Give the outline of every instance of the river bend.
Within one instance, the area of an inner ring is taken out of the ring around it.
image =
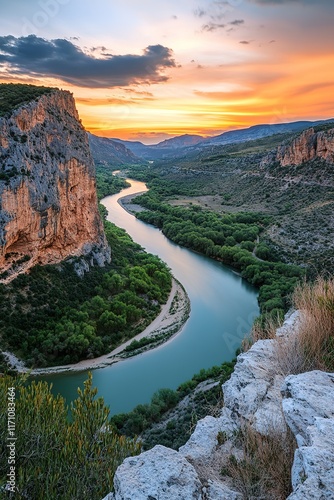
[[[131,186],[120,193],[104,198],[102,202],[108,210],[108,220],[125,229],[132,238],[149,252],[158,255],[170,268],[175,277],[183,284],[189,296],[191,304],[190,316],[180,333],[163,345],[133,358],[93,371],[93,381],[98,390],[98,394],[104,397],[106,403],[110,405],[111,414],[130,411],[136,404],[148,402],[155,391],[160,388],[166,387],[174,389],[202,368],[207,368],[232,359],[243,338],[250,330],[253,320],[259,313],[257,301],[257,290],[246,282],[232,270],[220,263],[172,243],[156,228],[140,221],[124,210],[118,202],[121,197],[146,190],[145,184],[138,181],[130,180]],[[54,374],[43,378],[53,383],[53,392],[59,392],[70,401],[76,398],[76,388],[82,385],[87,376],[87,372]]]

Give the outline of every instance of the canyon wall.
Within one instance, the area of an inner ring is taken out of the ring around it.
[[[279,162],[281,166],[296,165],[319,158],[328,162],[334,163],[334,128],[316,132],[314,128],[309,128],[303,132],[292,141],[281,145],[274,151],[268,155],[262,160],[261,165],[265,166],[275,161]]]
[[[101,265],[110,260],[110,250],[106,241],[97,205],[95,171],[93,160],[90,152],[87,135],[79,119],[72,93],[56,90],[18,108],[9,116],[0,119],[0,268],[7,280],[19,272],[23,272],[32,265],[56,263],[70,256],[86,256],[91,265]]]

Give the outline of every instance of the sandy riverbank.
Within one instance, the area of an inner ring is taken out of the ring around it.
[[[138,196],[147,192],[148,191],[141,191],[143,192],[139,192],[122,197],[117,200],[124,210],[126,210],[128,213],[133,214],[146,210],[146,208],[134,203],[132,203],[132,200]]]
[[[124,350],[135,340],[139,341],[144,338],[148,338],[152,339],[152,343],[130,354],[137,355],[144,351],[158,346],[170,339],[180,332],[182,328],[189,316],[190,308],[190,303],[189,298],[184,288],[174,277],[172,280],[172,288],[168,299],[165,305],[163,305],[159,314],[142,332],[119,346],[112,351],[106,354],[93,359],[85,360],[72,364],[36,369],[30,369],[25,366],[24,362],[16,357],[13,353],[7,352],[3,352],[9,364],[20,373],[30,373],[34,375],[82,371],[93,369],[102,368],[125,359],[130,355]],[[142,191],[122,197],[118,201],[122,208],[131,214],[144,210],[144,208],[131,202],[134,198],[146,192]]]
[[[139,340],[145,337],[154,339],[155,337],[159,338],[159,342],[150,344],[147,348],[153,348],[180,332],[189,315],[190,307],[189,299],[184,289],[180,283],[173,278],[172,283],[172,288],[167,302],[163,305],[159,314],[152,323],[145,328],[142,332],[124,343],[109,353],[93,359],[84,360],[74,364],[52,367],[36,369],[31,370],[24,365],[24,363],[11,353],[7,352],[2,353],[6,356],[9,363],[20,373],[28,372],[34,375],[69,372],[83,371],[91,369],[103,368],[116,362],[126,359],[125,354],[125,348],[135,340]]]

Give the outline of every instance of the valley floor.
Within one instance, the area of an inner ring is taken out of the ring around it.
[[[155,347],[168,340],[180,332],[189,315],[190,307],[190,303],[187,293],[179,282],[173,278],[172,288],[168,299],[165,305],[163,305],[160,313],[150,325],[148,325],[144,331],[119,346],[111,352],[93,359],[83,360],[77,363],[60,366],[50,367],[31,370],[25,367],[24,363],[11,353],[3,352],[10,364],[20,373],[28,372],[33,375],[37,375],[75,371],[82,371],[100,368],[107,366],[127,358],[125,349],[135,340],[138,341],[144,338],[157,338],[157,342],[154,341],[144,348],[146,350]],[[133,353],[135,355],[143,352],[143,348]]]

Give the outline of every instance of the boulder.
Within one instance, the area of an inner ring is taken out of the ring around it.
[[[320,371],[314,371],[295,375],[291,375],[286,378],[281,389],[283,399],[282,403],[284,415],[287,423],[296,437],[299,447],[308,442],[309,436],[309,426],[313,426],[317,417],[324,418],[334,418],[334,374],[325,373]]]
[[[157,444],[154,448],[135,457],[128,457],[117,469],[114,480],[114,487],[115,489],[114,500],[202,500],[202,486],[198,476],[194,468],[182,455],[175,451]]]
[[[228,408],[223,408],[221,417],[215,418],[211,416],[207,416],[199,421],[197,423],[195,430],[185,445],[180,447],[179,452],[188,459],[202,461],[208,459],[213,453],[218,444],[218,433],[222,432],[226,437],[230,437],[238,427],[231,416],[231,412]]]
[[[299,310],[290,310],[286,315],[284,319],[284,322],[282,326],[276,330],[276,336],[279,337],[291,337],[291,335],[298,332],[299,324],[300,326],[301,316],[301,311]]]

